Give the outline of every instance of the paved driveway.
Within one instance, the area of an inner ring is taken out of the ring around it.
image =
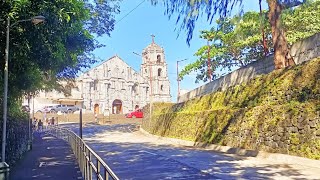
[[[163,140],[159,140],[153,137],[147,136],[138,131],[132,131],[133,125],[123,125],[104,126],[91,124],[87,124],[84,128],[83,132],[85,141],[99,154],[121,179],[214,179],[320,179],[320,169],[312,167],[304,166],[293,164],[276,163],[267,160],[249,157],[242,157],[187,147],[177,146],[170,144]],[[76,126],[72,128],[76,130]],[[72,127],[72,125],[67,126]]]

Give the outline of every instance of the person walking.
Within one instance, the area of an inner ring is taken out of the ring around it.
[[[34,118],[33,123],[33,131],[36,131],[37,130],[37,126],[38,122],[36,118]]]
[[[41,119],[39,119],[38,126],[38,131],[41,132],[42,132],[43,128],[43,121],[42,123]]]
[[[49,124],[50,126],[50,122],[49,118],[46,118],[45,121],[45,128],[47,131]]]
[[[51,125],[54,125],[55,123],[55,118],[53,116],[51,119]]]

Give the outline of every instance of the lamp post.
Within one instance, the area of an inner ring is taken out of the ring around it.
[[[178,90],[176,91],[178,91],[177,96],[177,102],[180,95],[180,83],[179,72],[178,68],[179,66],[179,62],[185,61],[188,59],[183,59],[181,60],[177,60],[177,68],[176,66],[177,72],[177,82],[178,88],[177,86]]]
[[[147,62],[147,66],[149,66],[149,72],[150,76],[149,74],[150,88],[150,94],[149,99],[150,97],[149,101],[150,99],[149,114],[149,128],[151,128],[152,111],[153,97],[153,87],[152,89],[153,85],[152,87],[153,80],[152,73],[152,68],[153,62],[152,64],[151,58],[150,60],[147,56],[146,58]],[[137,55],[143,58],[143,56],[135,52],[132,53],[136,55]],[[153,41],[152,41],[154,44],[154,38]],[[154,37],[152,34],[153,39]]]
[[[10,27],[12,27],[17,24],[21,22],[31,21],[34,24],[38,24],[44,21],[46,17],[42,16],[35,16],[30,19],[20,20],[10,25],[10,18],[8,15],[7,19],[6,34],[6,40],[5,57],[4,76],[4,89],[3,108],[3,127],[2,144],[2,148],[1,161],[4,162],[5,162],[5,158],[6,138],[6,132],[7,112],[7,107],[8,89],[8,71],[9,51],[9,43]]]

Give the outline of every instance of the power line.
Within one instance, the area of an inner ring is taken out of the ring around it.
[[[115,22],[115,25],[118,23],[130,14],[135,10],[147,0],[144,0],[142,1],[135,7],[125,15],[119,20]]]

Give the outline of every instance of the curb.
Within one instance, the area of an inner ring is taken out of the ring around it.
[[[295,156],[285,154],[275,153],[270,153],[262,151],[250,150],[243,149],[226,146],[224,146],[213,144],[209,144],[184,140],[178,139],[159,136],[151,134],[140,127],[139,130],[142,133],[147,136],[159,139],[159,140],[163,140],[175,145],[188,146],[199,148],[206,150],[211,150],[223,153],[230,154],[234,154],[239,156],[248,157],[252,157],[264,159],[269,160],[274,162],[290,164],[296,164],[304,166],[306,166],[314,168],[320,168],[320,161],[318,160],[314,160],[306,158]]]

